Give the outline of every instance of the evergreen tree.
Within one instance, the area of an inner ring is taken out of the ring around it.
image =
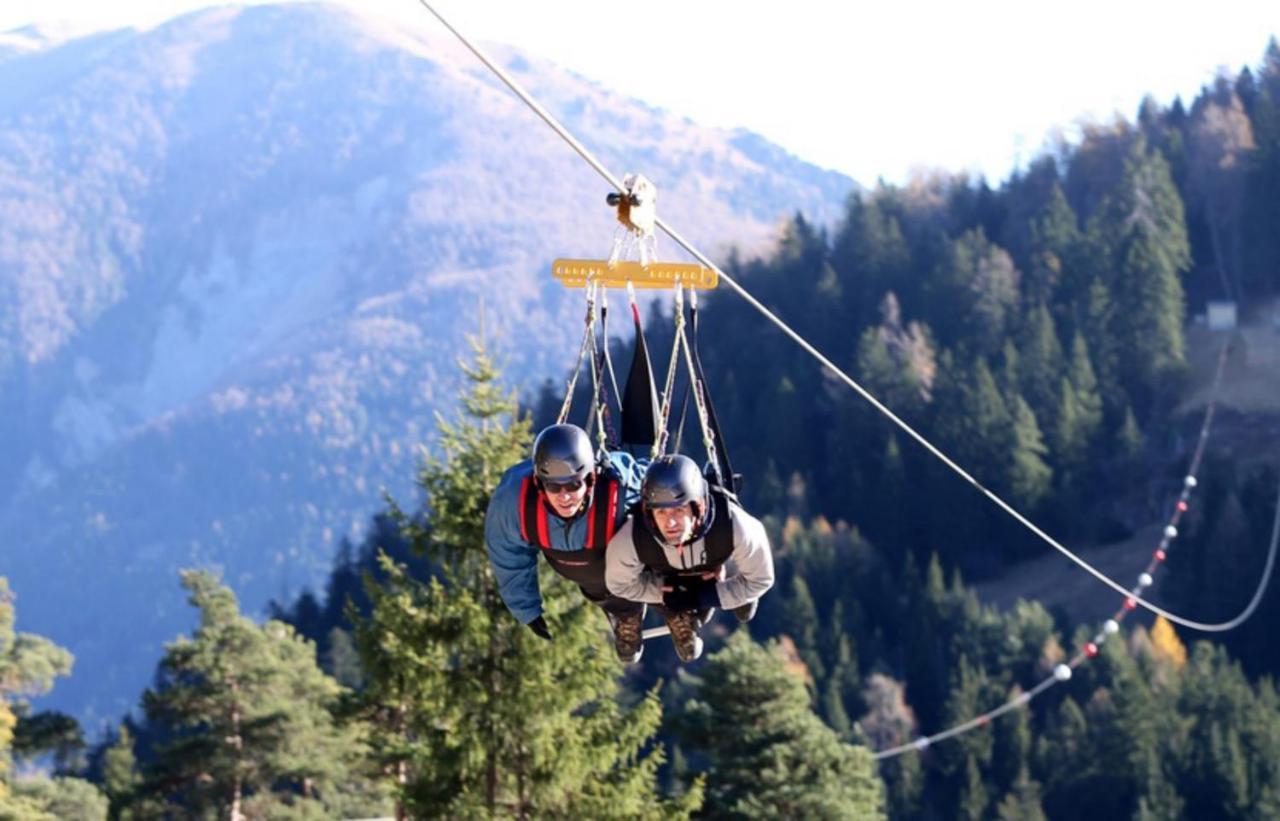
[[[1028,770],[1024,767],[1020,771],[1011,789],[997,806],[997,821],[1046,821],[1046,816],[1041,804],[1039,785],[1030,776]]]
[[[950,254],[934,276],[930,300],[935,310],[926,315],[930,326],[942,333],[946,342],[952,345],[963,339],[971,343],[978,354],[988,356],[999,351],[1018,302],[1019,274],[1007,252],[990,242],[980,228],[967,232],[952,243]]]
[[[1031,310],[1026,319],[1026,324],[1020,336],[1019,355],[1019,389],[1038,418],[1051,428],[1055,421],[1053,413],[1056,409],[1058,381],[1064,371],[1064,358],[1053,317],[1046,305],[1040,304]]]
[[[962,821],[983,821],[987,816],[988,795],[979,767],[973,756],[968,756],[965,761],[965,780],[958,804],[956,817]]]
[[[1053,434],[1051,441],[1056,462],[1064,471],[1073,473],[1080,470],[1086,464],[1088,443],[1082,418],[1083,413],[1077,393],[1069,378],[1063,377],[1059,384],[1059,399],[1055,425],[1051,430]]]
[[[1032,221],[1030,227],[1030,263],[1023,278],[1023,296],[1032,304],[1049,304],[1064,279],[1070,282],[1072,274],[1071,268],[1080,238],[1077,218],[1059,184],[1055,181],[1041,210]]]
[[[785,632],[793,638],[800,655],[815,680],[822,680],[826,678],[826,672],[818,651],[817,641],[819,618],[808,584],[802,576],[798,574],[793,577],[784,606]]]
[[[1123,421],[1116,435],[1116,453],[1121,459],[1130,461],[1135,459],[1140,454],[1143,443],[1143,437],[1131,407],[1126,405],[1123,410]]]
[[[120,725],[116,739],[104,752],[102,764],[102,787],[110,802],[109,817],[114,820],[122,818],[124,808],[136,800],[135,793],[141,783],[135,756],[133,736],[127,722]]]
[[[868,750],[843,744],[811,711],[804,683],[784,666],[776,644],[765,647],[755,644],[743,629],[732,634],[724,649],[710,657],[703,668],[697,698],[688,705],[682,722],[684,746],[702,750],[709,760],[706,815],[711,818],[883,818],[881,785]]]
[[[1111,325],[1116,338],[1121,377],[1132,393],[1148,402],[1161,390],[1168,394],[1171,381],[1185,370],[1185,342],[1183,334],[1185,299],[1179,275],[1189,267],[1191,261],[1182,202],[1171,179],[1168,165],[1158,153],[1149,153],[1143,140],[1137,140],[1126,157],[1123,178],[1093,219],[1093,235],[1112,270],[1112,293],[1116,303]]]
[[[200,611],[200,625],[190,638],[182,637],[169,645],[158,669],[155,687],[143,694],[143,705],[152,733],[162,737],[145,772],[144,793],[167,802],[170,811],[192,816],[273,817],[289,814],[322,814],[353,779],[352,761],[362,754],[356,731],[339,728],[331,713],[341,689],[317,668],[314,644],[298,637],[288,625],[272,620],[260,626],[240,614],[235,595],[208,572],[186,570],[181,577],[192,605]]]
[[[70,674],[73,659],[68,651],[43,637],[15,631],[16,615],[13,595],[5,577],[0,576],[0,818],[37,819],[78,818],[93,819],[106,818],[106,799],[91,784],[76,778],[50,778],[42,776],[17,780],[12,777],[13,747],[20,716],[28,713],[28,699],[49,692],[55,679]],[[72,721],[73,736],[79,737],[79,727]],[[56,722],[65,730],[66,722]]]
[[[477,342],[473,362],[464,368],[470,384],[459,420],[440,423],[442,457],[427,459],[419,475],[429,519],[404,521],[411,542],[440,568],[440,575],[424,584],[387,559],[385,582],[371,583],[372,613],[357,625],[356,640],[367,678],[363,707],[375,724],[374,744],[380,761],[402,798],[399,817],[571,816],[621,818],[687,815],[702,800],[697,787],[677,799],[663,801],[654,796],[662,749],[648,749],[662,715],[654,692],[629,711],[618,705],[617,669],[603,614],[542,565],[541,590],[554,641],[546,643],[512,618],[501,601],[484,546],[483,521],[487,503],[505,469],[526,456],[530,431],[481,344]]]
[[[1059,419],[1054,451],[1061,463],[1069,469],[1079,471],[1083,466],[1103,421],[1103,403],[1090,358],[1088,346],[1083,335],[1078,332],[1073,337],[1067,378],[1060,388],[1062,413],[1070,413],[1070,420]]]
[[[1012,397],[1013,445],[1009,462],[1008,486],[1015,500],[1028,507],[1033,507],[1040,502],[1048,491],[1052,481],[1052,470],[1044,463],[1044,457],[1047,453],[1035,415],[1021,396]]]
[[[941,385],[937,409],[939,430],[944,440],[959,462],[982,483],[1005,489],[1009,471],[1008,459],[1016,444],[1010,412],[985,359],[977,358],[970,369],[949,368],[948,379]]]

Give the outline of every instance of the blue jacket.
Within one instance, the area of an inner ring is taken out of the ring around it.
[[[485,538],[488,555],[494,569],[503,601],[518,621],[527,624],[542,614],[542,599],[538,583],[537,562],[540,548],[522,538],[520,528],[520,491],[524,479],[532,474],[532,463],[526,460],[507,470],[491,498],[485,520]],[[610,452],[609,460],[621,481],[621,498],[624,503],[619,504],[616,523],[619,527],[625,520],[629,509],[638,499],[647,460],[638,461],[626,452]],[[549,533],[552,549],[575,551],[584,549],[589,523],[586,516],[581,515],[571,520],[565,520],[549,511]]]

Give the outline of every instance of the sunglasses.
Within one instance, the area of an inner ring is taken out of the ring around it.
[[[575,478],[567,482],[559,482],[543,481],[542,486],[545,492],[549,494],[572,493],[576,492],[582,488],[585,483],[583,479],[579,478]]]

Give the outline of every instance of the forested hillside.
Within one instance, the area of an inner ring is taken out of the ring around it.
[[[113,715],[125,708],[187,613],[173,575],[187,565],[218,566],[252,613],[273,597],[322,580],[336,539],[359,532],[384,487],[407,494],[418,445],[433,437],[432,411],[452,402],[459,382],[453,361],[483,312],[493,348],[519,380],[561,370],[569,360],[580,308],[546,273],[554,257],[607,254],[614,224],[600,182],[511,98],[474,69],[473,58],[430,23],[400,28],[336,5],[301,3],[201,10],[148,29],[107,32],[68,40],[29,28],[6,35],[15,50],[0,61],[0,522],[9,537],[2,568],[23,596],[29,625],[72,649],[86,673],[53,692],[54,703],[83,717]],[[611,166],[640,156],[668,199],[664,211],[711,249],[739,241],[761,248],[791,208],[833,220],[853,181],[814,167],[745,132],[706,129],[621,96],[539,59],[505,49],[501,61],[577,128],[591,129],[593,146]]]

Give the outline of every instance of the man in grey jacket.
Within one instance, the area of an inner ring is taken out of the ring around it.
[[[661,606],[679,659],[687,662],[699,658],[702,648],[699,613],[717,607],[734,612],[739,621],[746,622],[754,615],[759,598],[774,585],[774,572],[771,550],[763,524],[746,512],[724,492],[710,486],[695,463],[686,456],[676,455],[661,457],[650,465],[641,487],[640,505],[610,541],[606,554],[605,583],[612,594],[622,599]]]

